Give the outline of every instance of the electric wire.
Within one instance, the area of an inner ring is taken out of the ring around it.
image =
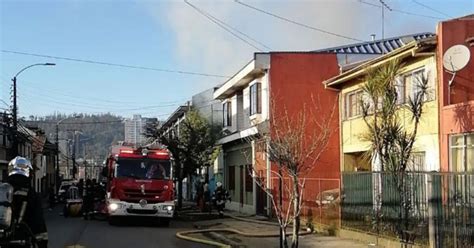
[[[269,50],[271,50],[271,48],[270,48],[264,44],[254,39],[248,35],[229,25],[214,16],[192,4],[188,1],[184,0],[185,3],[192,8],[215,24],[217,25],[240,40],[259,51],[263,51],[263,50],[243,38],[232,31],[233,30],[246,37],[252,41],[260,45]]]
[[[449,15],[438,10],[431,7],[416,0],[413,0],[411,1],[418,5],[428,9],[432,11],[445,16],[449,18],[451,18],[453,17]]]
[[[430,19],[441,20],[445,18],[440,17],[425,15],[415,13],[402,10],[393,8],[391,8],[392,13],[393,12],[397,12],[402,14],[414,16],[428,18]],[[362,0],[358,0],[359,3],[375,7],[380,8],[383,6],[369,2]]]
[[[38,57],[54,59],[61,60],[77,62],[107,66],[126,68],[135,69],[155,71],[171,73],[175,73],[182,74],[198,76],[210,77],[225,78],[230,78],[229,76],[213,74],[196,72],[179,70],[175,70],[159,68],[131,65],[115,63],[106,62],[87,59],[81,59],[69,57],[56,56],[44,54],[40,54],[27,52],[23,52],[10,50],[6,50],[2,49],[1,52],[6,53],[21,55]]]
[[[276,14],[270,12],[256,7],[243,2],[239,0],[235,0],[233,1],[241,5],[254,10],[265,14],[276,18],[296,25],[322,33],[323,33],[337,37],[355,41],[361,42],[365,41],[360,39],[359,39],[340,34],[336,33],[323,29],[308,25]]]

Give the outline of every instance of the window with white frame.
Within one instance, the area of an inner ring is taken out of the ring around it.
[[[256,83],[250,86],[250,115],[259,114],[261,113],[262,104],[261,93],[261,83]]]
[[[232,126],[232,105],[230,101],[223,103],[223,126],[226,127]]]
[[[395,86],[397,90],[397,104],[403,104],[408,103],[410,99],[414,99],[416,95],[420,92],[421,88],[420,85],[423,81],[428,79],[425,68],[419,68],[412,71],[405,73],[400,76],[396,77],[396,84]],[[428,83],[428,88],[425,96],[423,101],[429,101],[434,100],[435,96],[432,91],[434,90],[432,84]]]
[[[451,171],[456,172],[474,172],[474,133],[465,133],[467,134],[455,135],[450,136],[450,165]]]

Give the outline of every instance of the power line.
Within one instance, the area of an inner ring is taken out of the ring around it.
[[[438,20],[440,20],[444,18],[434,16],[424,15],[415,13],[402,10],[393,8],[392,9],[393,12],[397,12],[403,14],[415,16],[420,17],[428,18]],[[375,7],[380,8],[382,8],[382,6],[377,4],[372,3],[362,0],[358,0],[359,3]]]
[[[3,100],[1,98],[0,101],[1,102],[5,105],[9,107],[11,106]]]
[[[120,123],[124,121],[122,120],[115,120],[111,121],[100,121],[82,122],[62,122],[61,125],[79,125],[96,124],[103,124],[116,123]],[[55,121],[46,121],[34,120],[30,122],[37,123],[44,123],[57,124],[57,122]]]
[[[363,40],[359,39],[339,34],[319,28],[311,26],[292,20],[288,18],[284,17],[278,15],[259,8],[253,6],[242,2],[242,1],[238,0],[234,0],[234,2],[235,2],[246,7],[257,11],[265,14],[285,21],[296,25],[310,29],[316,31],[330,35],[350,40],[361,42],[365,41]]]
[[[41,54],[23,52],[8,50],[0,50],[4,53],[8,53],[22,55],[38,57],[70,61],[85,63],[102,65],[106,66],[110,66],[136,69],[147,70],[163,72],[172,73],[185,74],[190,75],[210,77],[227,78],[231,78],[228,76],[213,74],[195,72],[178,70],[174,70],[158,68],[130,65],[114,63],[104,62],[92,60],[88,60],[68,57],[64,57]]]
[[[137,102],[119,101],[91,97],[87,97],[71,93],[64,93],[64,90],[50,88],[50,87],[46,88],[39,86],[44,84],[36,81],[34,82],[22,80],[22,82],[29,83],[28,88],[33,88],[34,89],[39,90],[34,92],[36,94],[41,94],[37,92],[45,92],[50,92],[49,96],[54,96],[55,98],[59,96],[67,97],[69,102],[71,98],[76,98],[86,100],[88,104],[91,101],[102,102],[101,104],[105,105],[109,105],[115,106],[118,104],[128,105],[140,107],[140,103]],[[181,98],[182,100],[171,101],[157,102],[163,104],[170,104],[179,103],[186,100],[188,98]],[[17,86],[21,91],[27,89],[27,88],[21,88],[24,86]],[[7,78],[2,75],[5,80]],[[76,100],[78,102],[82,102],[77,100]]]
[[[419,5],[432,11],[445,16],[449,18],[453,18],[451,16],[444,13],[429,6],[415,0],[411,0],[418,5]]]
[[[27,96],[34,97],[32,96],[42,95],[42,97],[38,99],[40,101],[56,103],[58,104],[72,106],[76,107],[80,107],[92,109],[101,109],[115,111],[134,111],[160,108],[177,106],[178,104],[153,105],[137,107],[129,108],[117,108],[117,106],[100,106],[96,104],[92,104],[82,103],[67,101],[61,101],[56,98],[42,94],[35,93],[37,94],[26,92],[21,93]],[[48,98],[49,99],[44,99],[44,98]]]
[[[251,40],[256,43],[264,47],[269,50],[271,50],[271,48],[270,48],[264,44],[254,39],[248,35],[227,24],[221,20],[215,17],[201,9],[192,4],[188,1],[184,0],[184,2],[195,10],[202,15],[223,29],[250,46],[260,51],[262,51],[263,50],[243,38],[232,31],[233,29],[236,33],[237,32]]]

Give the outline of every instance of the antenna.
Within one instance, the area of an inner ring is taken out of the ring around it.
[[[382,24],[382,54],[385,54],[384,43],[385,42],[384,37],[385,37],[384,34],[384,18],[385,20],[384,14],[384,10],[386,7],[389,11],[393,11],[392,10],[384,1],[385,0],[379,0],[380,4],[381,2]]]
[[[452,78],[449,81],[449,86],[451,86],[453,82],[457,72],[463,69],[468,63],[470,59],[470,52],[469,48],[463,45],[454,45],[447,49],[443,56],[443,67],[446,69],[448,73],[452,74]]]

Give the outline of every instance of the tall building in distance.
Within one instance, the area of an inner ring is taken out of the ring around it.
[[[134,115],[133,118],[125,120],[124,126],[125,136],[125,143],[132,144],[138,146],[143,145],[145,144],[147,140],[145,136],[143,134],[145,130],[145,127],[147,123],[157,122],[157,118],[142,118],[141,115]]]

